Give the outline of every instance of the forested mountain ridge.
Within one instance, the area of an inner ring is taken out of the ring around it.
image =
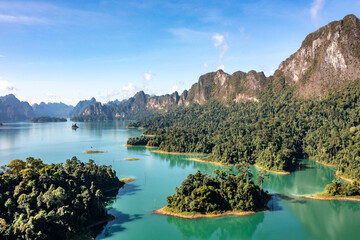
[[[170,95],[168,94],[160,96],[151,96],[140,91],[125,102],[118,104],[104,104],[98,103],[90,105],[78,116],[73,118],[73,120],[80,121],[103,120],[110,120],[118,118],[135,119],[144,119],[158,112],[166,112],[175,107],[180,106],[187,106],[193,103],[197,103],[204,104],[212,100],[241,102],[248,101],[258,101],[257,97],[266,84],[266,78],[263,72],[258,73],[254,71],[246,73],[239,71],[230,75],[219,69],[218,71],[205,74],[200,77],[197,83],[194,84],[189,91],[185,90],[180,96],[176,91]]]
[[[341,20],[332,22],[312,33],[307,36],[298,50],[279,65],[273,76],[267,77],[261,72],[251,71],[247,73],[239,71],[235,72],[231,75],[220,70],[202,75],[197,82],[189,90],[185,90],[180,96],[175,91],[172,95],[150,96],[141,91],[127,101],[119,105],[107,106],[100,105],[90,106],[76,120],[94,120],[122,118],[133,119],[144,119],[158,112],[164,113],[177,106],[187,106],[193,103],[205,104],[215,100],[222,102],[239,102],[258,101],[260,95],[265,94],[268,89],[274,89],[273,94],[280,94],[291,88],[294,89],[294,97],[302,99],[318,99],[333,90],[341,88],[345,84],[360,77],[360,21],[355,15],[347,15]]]
[[[345,85],[341,89],[332,91],[319,100],[307,99],[299,99],[294,96],[294,88],[290,88],[282,94],[277,94],[270,88],[260,97],[259,102],[247,102],[242,104],[230,103],[225,104],[217,101],[210,102],[204,105],[192,104],[188,107],[183,106],[153,118],[137,122],[131,123],[132,127],[143,127],[147,129],[144,134],[157,135],[153,138],[129,139],[128,144],[137,145],[137,142],[151,146],[158,146],[160,150],[168,152],[199,153],[209,154],[207,160],[224,164],[235,164],[243,162],[251,164],[256,164],[266,169],[276,171],[291,171],[297,166],[296,159],[310,157],[324,163],[339,165],[339,174],[354,179],[360,180],[360,172],[358,168],[360,161],[359,139],[360,111],[360,78]]]

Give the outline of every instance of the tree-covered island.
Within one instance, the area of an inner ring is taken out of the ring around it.
[[[235,166],[239,174],[230,173],[229,169],[225,171],[215,170],[213,176],[198,171],[194,174],[191,174],[184,180],[179,188],[175,188],[175,194],[167,197],[167,206],[155,211],[155,213],[160,214],[186,218],[190,218],[212,217],[228,215],[245,215],[250,214],[267,209],[266,204],[271,197],[268,193],[254,183],[251,172],[248,166],[242,165]],[[259,177],[258,181],[261,187],[264,178]]]
[[[68,120],[65,118],[53,117],[49,117],[43,116],[41,117],[36,117],[31,119],[30,122],[37,123],[54,122],[65,122]]]
[[[7,165],[1,167],[0,176],[0,238],[9,240],[16,239],[90,239],[88,227],[97,223],[108,221],[110,216],[105,208],[106,202],[105,196],[115,196],[118,189],[125,184],[116,177],[116,172],[109,166],[95,164],[93,159],[86,163],[80,161],[75,157],[66,160],[66,164],[45,164],[41,160],[30,157],[24,161],[16,159],[12,161]]]

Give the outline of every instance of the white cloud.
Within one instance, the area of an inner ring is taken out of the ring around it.
[[[312,3],[310,10],[310,13],[313,20],[317,18],[318,16],[319,11],[322,9],[324,4],[325,0],[314,0]]]
[[[0,58],[4,58],[5,56],[1,54],[0,53]]]
[[[172,87],[172,92],[178,91],[179,87],[180,86],[175,85],[173,86]]]
[[[9,93],[15,94],[17,89],[15,87],[13,84],[7,81],[0,78],[0,94],[11,94]]]
[[[168,29],[168,33],[169,32],[174,36],[182,41],[187,42],[199,42],[205,40],[209,35],[209,33],[203,32],[198,31],[186,28],[171,28],[173,29]]]
[[[204,63],[203,66],[204,71],[206,72],[207,71],[207,67],[208,67],[207,63]]]
[[[144,80],[147,82],[151,81],[153,77],[154,74],[150,72],[147,72],[143,73]]]
[[[268,77],[274,74],[274,73],[276,69],[272,69],[270,68],[266,65],[260,65],[258,66],[261,72],[262,70],[267,78]]]
[[[212,38],[214,42],[214,47],[218,47],[224,43],[225,42],[225,38],[224,36],[217,33],[213,35]]]
[[[123,98],[128,98],[133,96],[137,91],[138,90],[137,87],[134,86],[132,82],[129,82],[128,84],[122,87],[122,92]]]
[[[248,40],[250,39],[250,35],[247,35],[245,31],[245,29],[246,28],[242,27],[240,28],[239,29],[240,35],[243,39]]]
[[[0,22],[12,23],[29,24],[29,25],[34,24],[45,24],[46,22],[46,21],[40,18],[25,16],[8,15],[4,14],[0,14]]]
[[[106,103],[110,101],[117,99],[115,98],[120,98],[120,91],[118,89],[114,89],[111,91],[107,92],[105,96],[103,94],[99,99],[100,101]],[[125,87],[126,89],[126,86]]]
[[[215,64],[216,69],[220,69],[224,70],[223,59],[223,58],[225,54],[229,49],[229,48],[226,42],[225,36],[217,33],[215,33],[212,37],[214,43],[214,47],[218,49],[219,49],[218,59],[217,60]]]

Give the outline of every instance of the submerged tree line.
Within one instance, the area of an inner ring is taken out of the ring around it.
[[[106,202],[105,197],[107,190],[118,190],[123,184],[116,176],[116,172],[109,166],[101,165],[96,165],[92,159],[85,163],[81,162],[76,157],[66,160],[66,164],[45,164],[39,159],[35,159],[30,157],[23,161],[18,159],[11,161],[8,165],[2,166],[0,173],[0,239],[90,239],[88,227],[96,222],[107,220],[109,216],[105,207]]]
[[[208,154],[209,161],[216,161],[227,164],[236,164],[242,162],[251,164],[255,163],[269,170],[282,171],[291,171],[296,165],[296,159],[303,158],[313,158],[322,163],[333,164],[339,167],[338,174],[356,180],[360,180],[360,125],[360,80],[346,84],[342,89],[331,92],[320,99],[312,100],[295,98],[292,87],[279,93],[275,88],[269,87],[260,98],[258,102],[249,102],[238,104],[233,102],[221,103],[214,101],[203,105],[193,104],[187,107],[179,107],[168,112],[150,119],[134,122],[129,125],[133,127],[143,127],[147,129],[144,134],[152,134],[157,136],[153,138],[142,137],[137,139],[129,139],[128,143],[135,145],[141,145],[158,146],[160,150],[172,152],[192,152]]]

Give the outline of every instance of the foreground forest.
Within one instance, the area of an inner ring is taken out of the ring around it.
[[[143,127],[148,129],[143,133],[157,135],[153,138],[147,138],[129,139],[128,143],[133,145],[146,144],[150,146],[158,146],[160,150],[171,152],[186,152],[207,153],[209,161],[215,161],[226,164],[233,164],[244,162],[251,164],[256,164],[268,170],[281,171],[292,171],[296,165],[296,159],[305,158],[312,158],[323,163],[339,166],[338,174],[356,180],[360,180],[360,160],[359,151],[360,129],[359,125],[360,119],[360,80],[356,80],[335,91],[319,99],[313,100],[295,98],[294,89],[290,88],[280,92],[275,85],[269,87],[261,96],[258,102],[249,102],[238,104],[233,102],[221,103],[214,101],[204,105],[194,104],[187,107],[179,107],[163,115],[130,124],[131,127]]]
[[[102,166],[96,165],[92,159],[87,163],[80,162],[76,157],[67,160],[65,164],[45,164],[39,159],[35,159],[29,156],[26,161],[18,160],[14,160],[0,170],[0,239],[90,239],[88,227],[92,224],[108,220],[109,216],[105,207],[106,202],[104,197],[109,190],[115,196],[117,192],[116,190],[125,184],[116,177],[116,172],[108,166]]]

